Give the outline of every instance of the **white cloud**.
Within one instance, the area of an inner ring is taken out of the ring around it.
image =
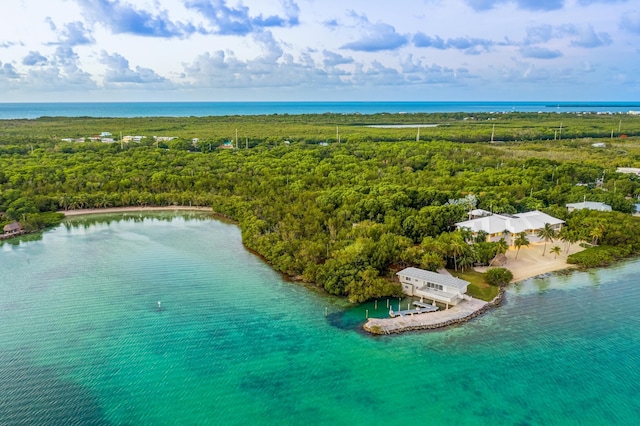
[[[144,68],[137,66],[133,69],[130,68],[128,60],[121,55],[117,53],[110,54],[103,50],[99,61],[107,68],[104,77],[104,81],[105,85],[140,84],[150,84],[157,85],[167,83],[168,81],[149,68]]]
[[[518,99],[536,94],[532,86],[554,87],[553,98],[560,99],[586,93],[640,93],[630,82],[640,69],[640,11],[632,1],[595,0],[397,0],[393,2],[365,2],[354,0],[283,0],[267,2],[232,0],[34,0],[4,3],[0,20],[0,83],[10,100],[32,99],[37,94],[41,100],[61,100],[86,97],[87,90],[113,100],[176,99],[223,99],[284,100],[288,97],[302,97],[307,100],[340,98],[365,99],[380,96],[415,99],[425,92],[431,96],[473,98],[492,96],[509,81],[508,95]],[[611,58],[616,57],[616,70],[610,67]]]

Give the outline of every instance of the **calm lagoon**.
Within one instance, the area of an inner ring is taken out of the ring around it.
[[[1,244],[0,255],[0,425],[39,424],[161,425],[166,424],[354,424],[370,425],[439,424],[635,424],[640,415],[640,307],[639,261],[632,261],[610,269],[525,281],[509,289],[506,305],[458,328],[393,336],[371,337],[359,331],[364,309],[373,310],[373,304],[356,308],[304,286],[286,281],[261,260],[244,249],[238,228],[197,213],[133,213],[73,218],[36,241]],[[379,301],[380,315],[387,308]]]

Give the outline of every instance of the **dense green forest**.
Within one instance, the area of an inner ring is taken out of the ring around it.
[[[38,229],[60,220],[53,212],[58,210],[120,206],[180,205],[205,206],[240,223],[244,244],[264,257],[274,268],[290,276],[325,287],[328,292],[360,301],[400,291],[390,278],[397,269],[409,265],[433,270],[445,266],[463,269],[478,263],[486,264],[504,247],[499,243],[474,242],[451,225],[464,219],[472,206],[504,214],[540,209],[567,221],[562,241],[581,240],[599,246],[572,257],[571,261],[593,267],[640,252],[640,219],[632,216],[640,189],[640,181],[636,175],[616,173],[616,168],[640,166],[640,117],[623,115],[569,114],[459,114],[293,115],[115,119],[46,117],[35,120],[0,120],[0,225],[18,219],[28,229]],[[119,135],[147,135],[140,143],[65,142],[60,139],[87,137],[106,131]],[[566,211],[565,204],[584,200],[608,202],[615,212]],[[378,128],[369,125],[421,125],[419,137],[417,127]],[[218,149],[226,141],[231,141],[239,149]],[[154,141],[153,136],[176,137],[170,141]]]

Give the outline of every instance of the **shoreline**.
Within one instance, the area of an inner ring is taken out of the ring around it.
[[[200,211],[214,213],[211,207],[189,206],[131,206],[127,207],[114,207],[91,209],[83,209],[63,210],[58,212],[63,214],[67,217],[96,214],[122,213],[133,212],[164,211]]]
[[[362,327],[366,331],[374,335],[395,334],[411,331],[440,329],[465,323],[500,305],[506,297],[505,287],[501,287],[497,296],[491,301],[482,301],[478,299],[466,301],[447,310],[424,314],[401,317],[376,319],[371,317]],[[505,264],[496,267],[504,267],[512,271],[513,277],[509,284],[513,284],[522,281],[556,272],[577,269],[577,266],[566,263],[567,254],[553,255],[547,251],[551,246],[545,248],[543,243],[534,243],[529,246],[523,247],[518,251],[512,247],[507,251]],[[68,217],[97,214],[164,211],[195,211],[215,213],[211,207],[189,206],[128,206],[91,209],[79,209],[58,211]],[[584,249],[577,244],[573,244],[569,248],[570,253],[575,253]],[[479,272],[485,272],[489,267],[473,268]],[[541,255],[544,250],[546,255]]]
[[[446,310],[422,314],[391,318],[370,318],[361,326],[364,330],[373,335],[396,334],[413,331],[442,329],[454,325],[462,324],[475,318],[499,306],[506,298],[506,286],[502,286],[497,296],[491,301],[483,301],[474,298],[470,301],[464,301]],[[543,243],[533,243],[526,247],[522,247],[519,252],[511,246],[506,254],[506,262],[502,265],[498,265],[494,267],[504,267],[512,272],[513,278],[507,285],[557,272],[577,269],[578,266],[566,263],[567,255],[563,253],[557,256],[547,252],[553,243],[547,245],[546,249]],[[576,243],[569,247],[570,254],[585,250]],[[473,269],[479,272],[485,272],[490,267],[478,267]]]

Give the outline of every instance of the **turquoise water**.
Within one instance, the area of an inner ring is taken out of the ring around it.
[[[408,423],[469,425],[486,424],[635,424],[640,415],[640,321],[639,261],[600,271],[526,281],[510,289],[506,305],[463,326],[440,331],[373,338],[358,331],[356,324],[364,319],[363,310],[374,306],[346,309],[342,301],[285,280],[243,248],[237,227],[194,214],[164,214],[91,217],[47,232],[40,241],[0,245],[0,425],[35,424],[39,425],[288,424],[404,425]]]
[[[540,102],[476,101],[474,102],[118,102],[108,103],[102,102],[80,103],[0,103],[0,119],[31,118],[50,116],[81,117],[85,116],[98,117],[146,117],[169,116],[177,117],[243,115],[289,114],[358,113],[364,114],[391,113],[482,112],[576,112],[625,113],[631,110],[640,110],[640,102]]]

